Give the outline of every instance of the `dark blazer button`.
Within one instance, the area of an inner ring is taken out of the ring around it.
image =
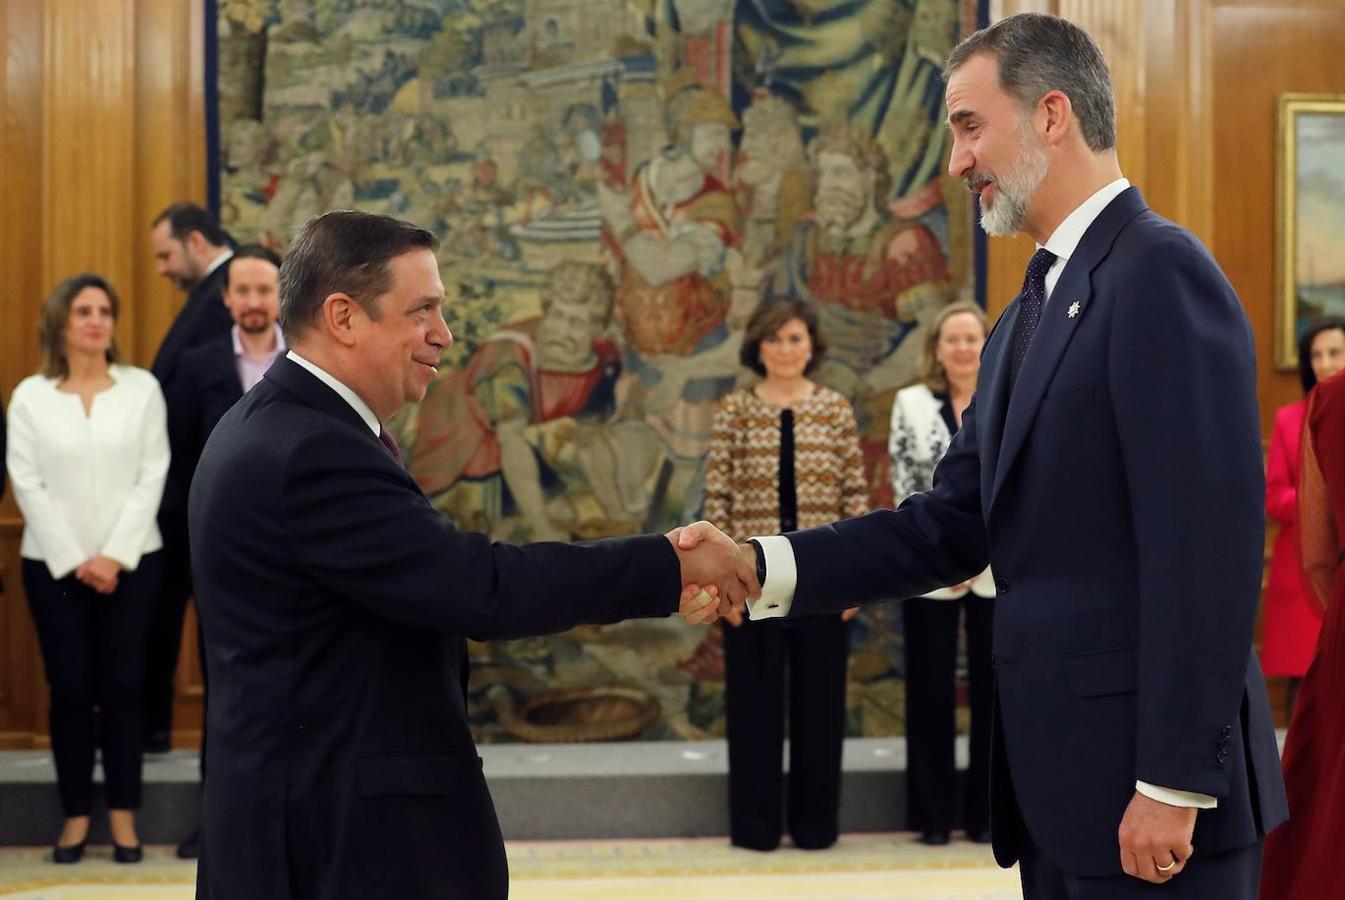
[[[997,593],[1002,594],[1008,593],[1010,589],[1010,583],[1005,579],[996,577],[994,581]]]
[[[1222,733],[1226,740],[1232,733],[1232,725],[1225,725],[1223,728]]]
[[[1229,758],[1229,752],[1225,749],[1220,749],[1216,755],[1216,759],[1221,765],[1226,763]]]

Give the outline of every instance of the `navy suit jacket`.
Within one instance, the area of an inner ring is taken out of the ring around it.
[[[171,454],[170,475],[185,491],[189,489],[198,460],[208,437],[222,417],[244,395],[238,373],[232,335],[226,334],[193,348],[184,353],[177,366],[174,377],[165,393]]]
[[[890,510],[789,536],[800,573],[790,616],[836,612],[862,599],[915,595],[964,580],[992,565],[999,590],[993,631],[998,713],[992,770],[992,835],[997,861],[1009,867],[1021,854],[1024,823],[1041,852],[1067,874],[1096,876],[1121,874],[1117,829],[1138,781],[1215,796],[1219,807],[1199,813],[1194,840],[1197,856],[1252,844],[1287,816],[1275,737],[1252,639],[1264,554],[1264,488],[1253,340],[1243,307],[1211,256],[1190,233],[1150,211],[1133,187],[1115,198],[1092,224],[1068,262],[1047,304],[1011,397],[1007,389],[1011,337],[1020,303],[1009,305],[986,343],[976,395],[935,475],[934,488]]]
[[[494,545],[485,535],[458,532],[437,512],[350,405],[306,370],[284,356],[223,418],[205,446],[190,494],[191,551],[210,674],[208,745],[198,896],[234,900],[369,897],[446,897],[503,900],[508,890],[503,842],[466,718],[467,636],[488,641],[557,632],[578,624],[667,615],[678,609],[680,563],[666,538],[657,535],[585,544]]]
[[[233,323],[231,316],[221,297],[227,262],[218,267],[193,288],[164,338],[150,368],[168,397],[182,359],[191,349],[230,333]],[[174,542],[179,534],[185,536],[189,480],[183,481],[178,478],[181,466],[171,466],[161,503],[159,520],[167,541]]]

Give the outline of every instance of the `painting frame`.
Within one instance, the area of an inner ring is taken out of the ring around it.
[[[1274,304],[1275,365],[1278,371],[1295,371],[1299,364],[1297,347],[1300,324],[1312,314],[1304,308],[1302,291],[1305,286],[1300,281],[1300,214],[1304,199],[1299,179],[1301,130],[1304,116],[1338,116],[1345,124],[1345,94],[1280,93],[1277,97],[1276,197],[1276,274]]]

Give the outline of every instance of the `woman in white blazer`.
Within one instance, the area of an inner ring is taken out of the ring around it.
[[[45,301],[41,332],[43,356],[40,371],[16,387],[9,406],[6,459],[11,485],[25,522],[21,547],[23,580],[40,642],[51,696],[50,729],[65,824],[54,853],[54,862],[78,862],[89,832],[95,743],[101,745],[110,828],[117,862],[138,862],[142,854],[133,819],[141,791],[141,704],[151,603],[161,577],[161,538],[156,519],[169,461],[164,400],[158,382],[146,370],[118,364],[113,333],[120,305],[112,287],[98,275],[84,274],[63,281]]]
[[[948,844],[954,819],[956,671],[960,617],[965,611],[971,719],[970,762],[964,795],[963,824],[971,841],[985,842],[989,833],[989,746],[992,694],[991,631],[995,590],[989,568],[971,580],[902,603],[906,676],[906,730],[908,754],[908,826],[921,831],[921,841],[933,845]],[[899,501],[932,487],[934,468],[948,449],[975,388],[987,326],[983,310],[971,303],[957,303],[944,307],[929,330],[921,361],[921,382],[899,391],[893,406],[889,447],[894,497]]]

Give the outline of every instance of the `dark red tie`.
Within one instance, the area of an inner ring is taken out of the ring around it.
[[[380,425],[379,439],[387,449],[399,466],[405,467],[402,454],[396,442],[387,430]]]
[[[1011,393],[1039,323],[1045,299],[1045,275],[1057,258],[1049,251],[1043,248],[1036,251],[1028,264],[1021,295],[1019,312],[1012,335],[1009,380],[1009,389]]]

